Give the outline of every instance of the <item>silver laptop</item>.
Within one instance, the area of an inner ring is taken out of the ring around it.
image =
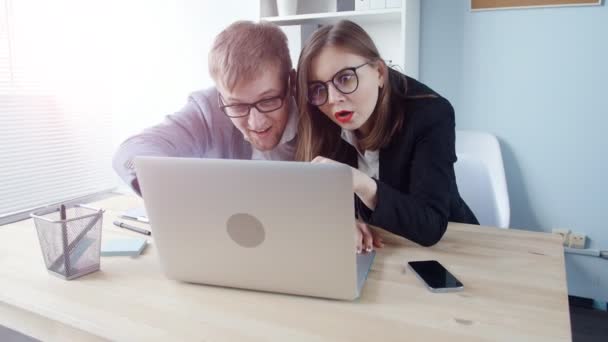
[[[138,157],[134,162],[163,272],[170,278],[187,282],[292,294],[350,300],[358,298],[373,261],[375,253],[357,254],[355,250],[355,226],[351,171],[343,165],[323,165],[292,162],[151,157]]]

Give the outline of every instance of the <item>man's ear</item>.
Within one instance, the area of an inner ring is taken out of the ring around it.
[[[297,75],[295,69],[292,69],[289,74],[289,89],[291,93],[291,95],[295,97],[296,95],[296,85],[297,81],[296,77]]]

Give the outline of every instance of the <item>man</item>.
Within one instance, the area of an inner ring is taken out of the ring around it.
[[[113,167],[120,177],[140,195],[141,193],[134,168],[133,159],[137,156],[157,156],[245,159],[294,160],[295,138],[297,130],[297,109],[291,89],[295,81],[295,72],[292,67],[285,34],[274,24],[239,21],[232,24],[218,35],[209,54],[209,72],[217,86],[192,93],[185,107],[176,113],[168,116],[162,123],[147,129],[123,142],[114,156]]]

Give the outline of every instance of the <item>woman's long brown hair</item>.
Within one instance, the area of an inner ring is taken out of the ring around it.
[[[372,120],[370,133],[359,141],[362,149],[369,150],[377,150],[388,145],[396,132],[400,130],[403,125],[404,115],[395,115],[390,110],[391,88],[389,78],[389,69],[386,65],[369,35],[358,25],[348,20],[344,20],[333,25],[325,26],[314,32],[303,48],[298,62],[296,87],[298,108],[300,116],[295,160],[308,161],[319,155],[336,159],[339,152],[341,128],[333,122],[316,107],[307,102],[308,85],[312,61],[324,47],[331,46],[343,49],[364,58],[375,66],[379,66],[384,73],[384,84],[379,90],[379,96],[375,109],[368,120]]]

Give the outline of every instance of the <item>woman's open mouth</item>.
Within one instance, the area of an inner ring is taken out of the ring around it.
[[[334,113],[336,120],[342,123],[346,123],[350,121],[351,120],[354,113],[355,112],[349,111],[348,111],[342,110],[344,111],[339,111]]]

